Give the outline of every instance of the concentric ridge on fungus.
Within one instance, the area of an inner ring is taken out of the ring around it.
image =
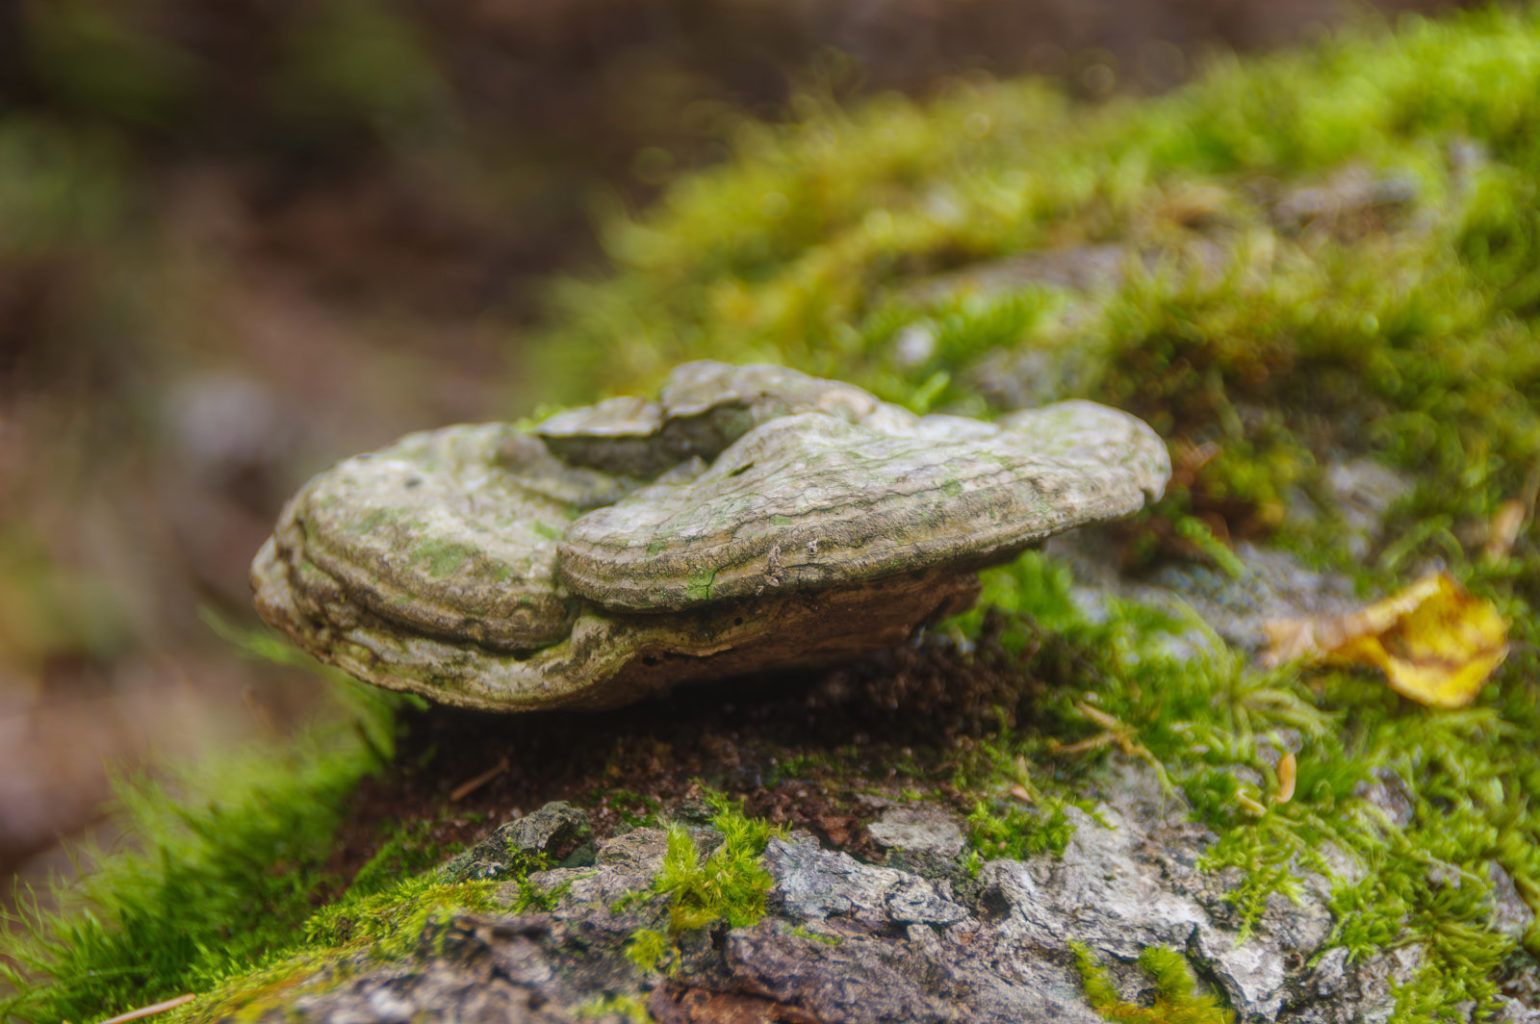
[[[349,459],[311,481],[288,505],[252,568],[258,610],[315,656],[369,682],[456,704],[500,710],[616,706],[688,680],[832,661],[903,641],[917,626],[971,605],[977,586],[972,574],[1072,526],[1127,515],[1159,495],[1170,472],[1165,446],[1141,420],[1090,402],[1070,402],[1012,414],[993,424],[952,416],[917,416],[845,383],[818,380],[785,368],[699,362],[678,367],[656,401],[622,398],[556,415],[525,434],[506,424],[459,426],[410,436],[379,452]]]

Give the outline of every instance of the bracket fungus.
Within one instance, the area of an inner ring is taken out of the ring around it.
[[[851,386],[776,367],[697,362],[676,368],[656,401],[621,397],[555,415],[528,432],[507,424],[462,425],[411,435],[384,449],[344,461],[311,481],[288,503],[252,569],[257,610],[309,653],[368,682],[452,704],[494,710],[614,707],[684,682],[837,661],[902,642],[919,626],[970,607],[977,594],[976,569],[1004,562],[1062,529],[1130,514],[1160,495],[1170,471],[1166,447],[1142,420],[1093,403],[1073,401],[1011,414],[993,423],[946,415],[918,416]]]

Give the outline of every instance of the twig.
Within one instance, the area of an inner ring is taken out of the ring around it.
[[[1137,740],[1137,730],[1123,722],[1115,716],[1092,706],[1085,701],[1076,701],[1073,707],[1103,731],[1084,740],[1064,745],[1054,740],[1050,741],[1050,749],[1056,755],[1076,755],[1089,752],[1113,744],[1127,757],[1141,759],[1151,767],[1165,790],[1169,793],[1175,789],[1163,765],[1148,748]]]
[[[458,802],[485,785],[509,769],[510,764],[506,754],[493,767],[456,787],[450,794],[450,802]]]
[[[189,1003],[195,998],[194,994],[188,993],[162,1002],[132,1010],[104,1021],[100,1024],[124,1024],[162,1013]]]

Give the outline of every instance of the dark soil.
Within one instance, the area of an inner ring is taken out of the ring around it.
[[[392,828],[427,820],[432,841],[445,845],[471,843],[498,823],[557,799],[587,809],[599,840],[650,815],[686,817],[708,789],[742,800],[748,814],[818,835],[826,843],[871,860],[876,852],[864,827],[899,785],[917,786],[967,809],[972,801],[950,783],[983,737],[1012,726],[1044,684],[1030,672],[1031,658],[1009,657],[999,643],[1004,616],[991,616],[975,649],[966,653],[944,638],[930,637],[838,670],[789,674],[685,688],[668,697],[604,713],[549,713],[512,716],[438,708],[403,715],[397,755],[386,772],[365,782],[355,796],[331,869],[341,879],[351,878]]]

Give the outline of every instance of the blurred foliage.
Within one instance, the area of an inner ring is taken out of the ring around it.
[[[102,236],[120,216],[127,199],[121,176],[115,172],[123,155],[109,135],[67,131],[59,123],[43,119],[0,119],[0,220],[7,228],[0,240],[0,260],[22,260],[39,257],[62,245],[87,243]]]
[[[445,85],[433,54],[426,52],[414,26],[387,6],[355,0],[333,0],[304,12],[287,32],[275,88],[276,106],[298,122],[316,121],[318,125],[362,123],[388,136],[402,129],[426,124],[431,117],[446,115]]]
[[[883,98],[852,112],[810,103],[793,125],[742,125],[726,165],[678,182],[648,215],[610,220],[604,237],[617,271],[595,282],[565,281],[557,291],[540,363],[560,398],[587,396],[598,373],[611,391],[649,385],[680,359],[717,355],[766,360],[856,380],[885,397],[976,414],[1022,401],[1086,396],[1136,410],[1181,448],[1216,442],[1220,453],[1197,474],[1207,507],[1236,503],[1228,536],[1279,526],[1291,494],[1319,489],[1323,460],[1334,453],[1371,451],[1401,466],[1430,470],[1414,511],[1483,520],[1526,486],[1540,438],[1540,346],[1534,343],[1533,254],[1540,33],[1532,12],[1493,10],[1440,23],[1413,19],[1391,38],[1338,37],[1306,53],[1215,65],[1201,83],[1155,102],[1117,101],[1087,111],[1037,81],[963,87],[929,105]],[[1332,188],[1333,176],[1354,170],[1404,183],[1416,195],[1404,230],[1356,230],[1350,219],[1328,231],[1279,221],[1273,212],[1285,187]],[[1022,250],[1074,255],[1114,245],[1115,283],[1081,293],[1044,279],[990,282]]]

